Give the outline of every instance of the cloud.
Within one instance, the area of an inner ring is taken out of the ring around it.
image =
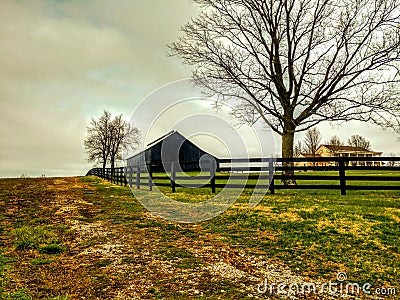
[[[149,93],[163,85],[190,75],[190,71],[175,58],[167,57],[167,45],[177,39],[180,27],[199,11],[190,1],[180,0],[115,0],[58,1],[52,0],[1,0],[0,5],[0,136],[2,143],[0,150],[0,176],[18,176],[25,172],[31,175],[67,175],[84,174],[92,166],[86,162],[82,141],[86,133],[86,126],[92,116],[97,117],[107,108],[115,114],[123,114],[128,118],[138,103]],[[373,129],[373,136],[368,136],[377,150],[398,153],[398,144],[393,143],[393,133]],[[350,126],[343,131],[353,132]]]
[[[88,70],[97,70],[116,65],[131,69],[133,74],[141,74],[148,77],[151,73],[155,78],[177,70],[170,70],[177,66],[172,59],[166,57],[167,49],[166,45],[175,39],[180,25],[184,24],[193,13],[193,6],[179,0],[161,1],[154,1],[150,4],[146,1],[64,1],[59,2],[47,1],[18,1],[4,0],[0,5],[0,37],[3,42],[0,45],[0,74],[10,79],[14,77],[19,79],[23,77],[29,80],[41,80],[55,76],[74,76]]]
[[[0,43],[0,64],[1,74],[10,78],[26,78],[30,80],[42,80],[49,77],[56,76],[75,75],[87,69],[100,67],[117,62],[122,62],[133,54],[129,40],[118,31],[112,28],[96,28],[87,23],[67,18],[56,19],[43,14],[38,16],[32,13],[42,13],[38,8],[34,8],[32,12],[27,11],[32,7],[21,5],[17,6],[15,2],[4,2],[0,14],[0,39],[7,42]]]
[[[166,44],[174,40],[179,27],[194,13],[193,6],[180,0],[154,1],[52,1],[3,0],[0,4],[0,88],[0,139],[5,141],[0,149],[0,176],[19,176],[22,172],[38,175],[45,173],[49,175],[84,174],[90,166],[85,160],[82,141],[86,133],[86,126],[92,116],[99,116],[103,109],[109,109],[115,114],[123,114],[128,118],[138,102],[155,88],[172,80],[179,79],[188,74],[175,60],[166,57]]]

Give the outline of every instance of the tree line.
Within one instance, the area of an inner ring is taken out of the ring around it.
[[[294,148],[294,155],[295,157],[303,153],[308,154],[315,156],[317,150],[320,145],[322,140],[322,136],[318,128],[315,127],[310,129],[305,132],[305,136],[304,141],[298,140]],[[347,144],[343,141],[336,135],[332,136],[329,140],[325,141],[324,145],[337,146],[345,146],[345,145],[349,146],[358,147],[368,151],[372,150],[371,149],[371,142],[364,137],[358,134],[354,134],[347,140]]]

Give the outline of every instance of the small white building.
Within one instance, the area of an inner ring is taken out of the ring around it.
[[[317,150],[316,154],[322,157],[380,157],[382,154],[382,152],[371,151],[361,147],[347,146],[325,145],[320,145]],[[349,165],[368,166],[382,166],[384,162],[380,161],[349,161]]]
[[[320,145],[317,149],[315,155],[312,154],[302,153],[297,156],[297,158],[328,157],[380,157],[382,154],[382,152],[378,152],[372,151],[359,147],[347,146],[325,145]],[[384,163],[381,161],[349,161],[345,163],[353,166],[382,166]],[[323,162],[296,162],[294,166],[331,166],[336,164],[334,161],[330,162],[329,161]]]

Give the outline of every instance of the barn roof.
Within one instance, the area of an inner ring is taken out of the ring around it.
[[[365,151],[367,152],[370,151],[366,149],[361,147],[349,146],[330,145],[329,145],[322,145],[319,147],[323,146],[329,149],[329,150],[336,151]]]
[[[321,155],[319,154],[314,154],[304,153],[300,153],[300,155],[306,158],[317,157],[321,157]]]
[[[147,143],[147,147],[149,147],[161,141],[174,134],[175,133],[177,133],[183,137],[180,133],[174,130],[160,137],[153,141],[148,144]]]
[[[166,134],[147,144],[147,147],[142,151],[128,158],[129,159],[140,155],[153,147],[158,144],[169,138],[174,135],[177,135],[185,140],[185,142],[186,142],[190,144],[194,147],[205,153],[209,154],[209,153],[201,148],[199,147],[184,136],[177,131],[175,130],[172,131]],[[210,154],[212,156],[217,159],[219,159],[213,155]]]

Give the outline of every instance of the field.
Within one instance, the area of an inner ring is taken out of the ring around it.
[[[400,182],[399,171],[378,170],[346,170],[345,175],[346,179],[345,181],[348,189],[358,190],[350,187],[359,186],[391,186],[398,187]],[[330,189],[336,188],[340,193],[340,177],[338,171],[298,171],[294,173],[298,178],[296,181],[298,185],[319,186],[325,185],[330,187]],[[221,186],[227,184],[229,179],[229,184],[234,184],[242,186],[246,184],[253,185],[269,185],[268,172],[263,173],[258,179],[259,173],[254,172],[252,173],[237,173],[217,172],[215,175],[215,182],[218,190],[221,190]],[[192,172],[182,173],[176,172],[176,181],[177,185],[191,186],[199,185],[201,186],[207,183],[209,188],[211,188],[209,182],[210,172]],[[166,186],[170,187],[171,183],[171,175],[164,173],[152,173],[152,182],[158,186]],[[149,186],[148,173],[142,173],[140,177],[140,186]],[[115,183],[121,183],[126,181],[122,173],[114,177]],[[282,189],[282,184],[281,179],[275,177],[274,184],[277,189]],[[136,174],[132,175],[132,185],[137,186]],[[199,179],[192,179],[194,175]],[[274,175],[280,175],[279,171]]]
[[[69,178],[0,179],[0,299],[229,299],[282,299],[275,289],[272,293],[259,293],[260,284],[267,278],[269,283],[314,283],[319,286],[330,281],[336,281],[338,272],[345,272],[348,277],[346,282],[372,285],[370,297],[360,293],[358,297],[364,299],[378,298],[376,287],[388,294],[385,299],[397,299],[400,287],[400,191],[348,191],[348,196],[340,196],[340,191],[297,190],[277,191],[275,195],[267,194],[259,205],[251,210],[247,204],[252,191],[246,190],[231,208],[216,218],[196,224],[179,224],[166,221],[147,212],[127,188],[115,185],[94,177],[73,177]],[[174,195],[165,187],[164,192],[173,199],[188,202],[196,202],[213,197],[209,189],[195,190],[178,188]],[[305,299],[337,299],[340,295],[330,295],[326,292],[320,295],[298,293],[294,298]],[[143,191],[139,197],[158,197],[155,192]]]

